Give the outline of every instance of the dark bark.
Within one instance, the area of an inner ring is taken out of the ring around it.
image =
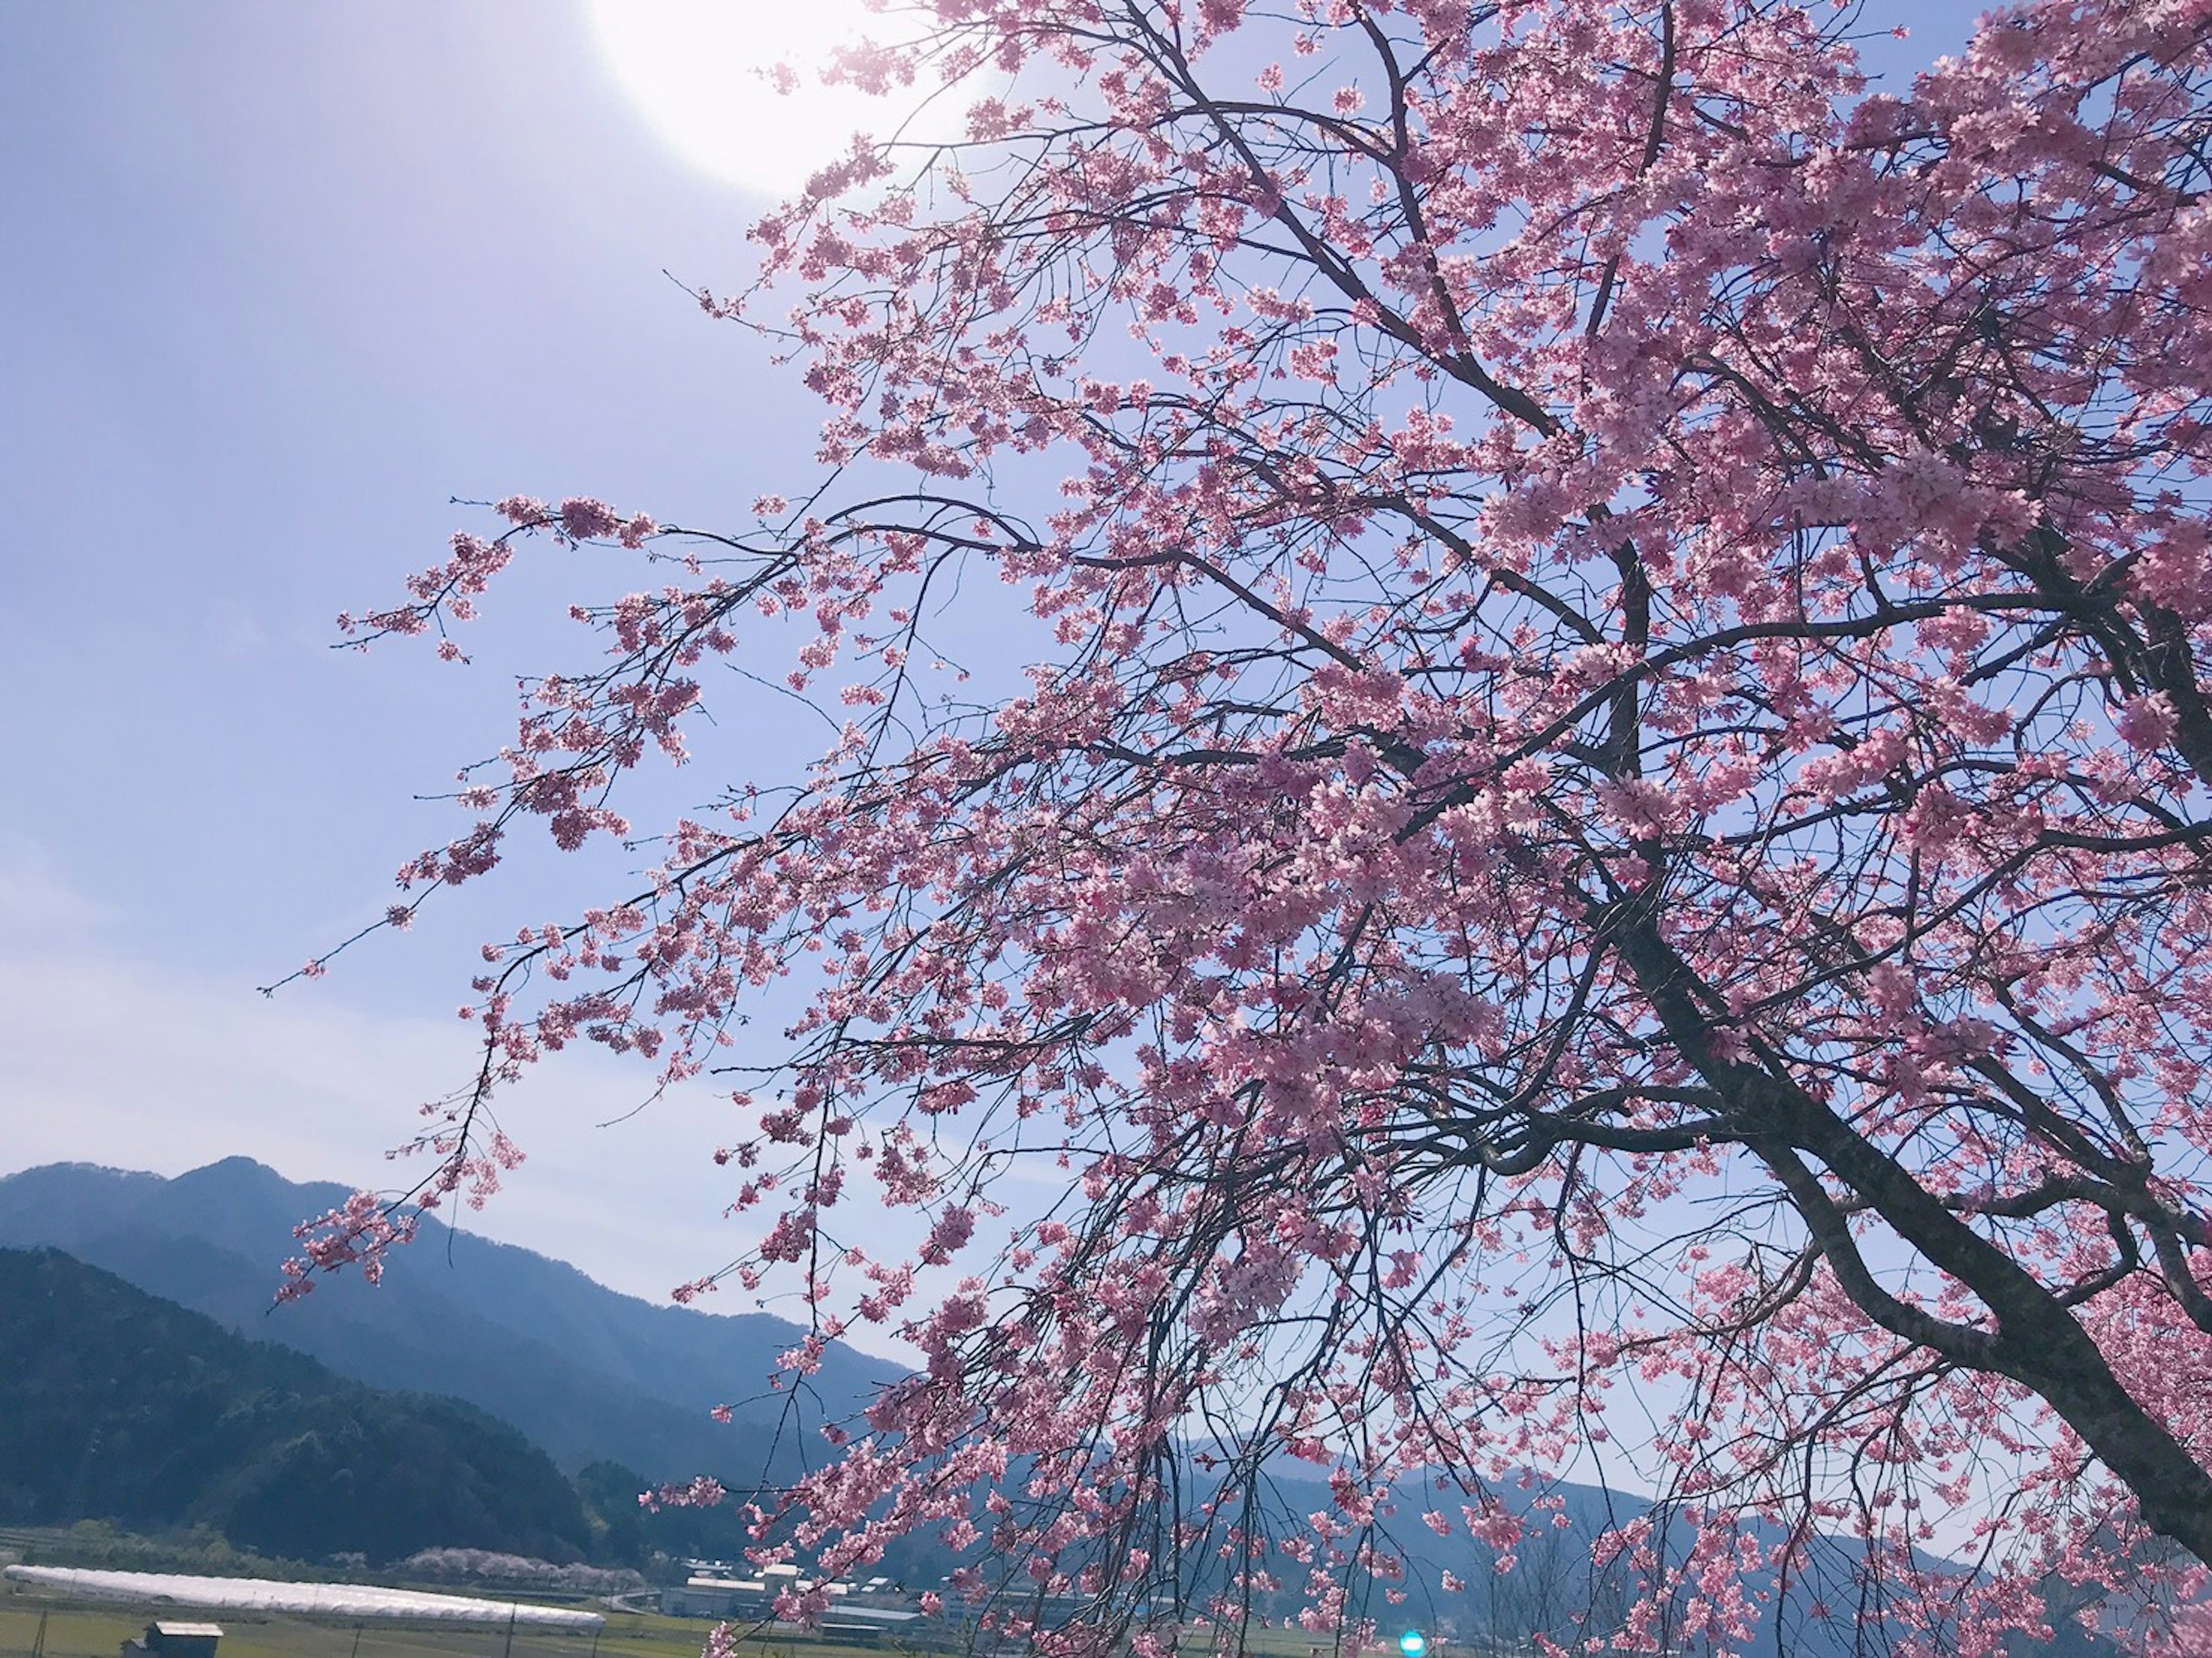
[[[1860,1136],[1795,1081],[1776,1055],[1760,1054],[1761,1064],[1725,1058],[1717,1050],[1709,1017],[1692,991],[1692,972],[1648,918],[1638,917],[1615,932],[1615,945],[1678,1050],[1717,1093],[1741,1143],[1765,1163],[1784,1186],[1846,1294],[1875,1323],[1965,1368],[2008,1377],[2046,1402],[2136,1497],[2146,1525],[2212,1564],[2212,1477],[2160,1420],[2124,1388],[2095,1343],[2055,1292],[1960,1217],[1881,1149]],[[1855,1208],[1878,1215],[1899,1238],[1974,1294],[1990,1312],[1990,1328],[1953,1323],[1889,1295],[1861,1258],[1843,1209],[1805,1160],[1810,1157],[1856,1194]]]

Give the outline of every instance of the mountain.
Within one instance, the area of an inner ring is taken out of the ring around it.
[[[46,1526],[96,1518],[141,1529],[204,1526],[266,1554],[315,1559],[353,1551],[380,1562],[434,1546],[474,1547],[568,1561],[581,1557],[592,1538],[579,1495],[549,1458],[509,1427],[457,1400],[382,1392],[339,1377],[312,1358],[268,1342],[254,1342],[55,1250],[0,1250],[0,1521]]]
[[[363,1383],[452,1394],[520,1429],[577,1478],[605,1559],[641,1564],[649,1554],[733,1556],[744,1542],[736,1511],[676,1509],[641,1521],[632,1497],[641,1485],[711,1472],[734,1486],[787,1477],[800,1458],[821,1455],[812,1426],[869,1400],[893,1367],[833,1345],[795,1424],[743,1404],[800,1332],[784,1320],[655,1305],[605,1289],[568,1265],[425,1221],[418,1241],[392,1256],[382,1285],[331,1277],[305,1300],[270,1310],[278,1262],[294,1251],[292,1226],[344,1200],[343,1187],[292,1184],[256,1162],[235,1157],[172,1179],[78,1164],[51,1165],[0,1180],[0,1245],[50,1244],[246,1333],[295,1347]],[[1573,1635],[1572,1613],[1617,1602],[1620,1585],[1591,1566],[1589,1543],[1601,1530],[1644,1512],[1647,1499],[1567,1483],[1499,1494],[1516,1511],[1546,1491],[1561,1506],[1539,1516],[1513,1573],[1497,1575],[1489,1552],[1463,1536],[1437,1540],[1408,1515],[1393,1527],[1408,1570],[1406,1602],[1371,1610],[1510,1647],[1534,1628]],[[1823,1588],[1848,1590],[1850,1547],[1840,1541],[1820,1548],[1812,1578],[1765,1610],[1765,1637],[1814,1658],[1847,1658],[1850,1630],[1808,1618],[1807,1603]],[[915,1586],[936,1582],[957,1560],[927,1529],[895,1546],[880,1569]],[[1269,1509],[1291,1516],[1328,1506],[1326,1488],[1304,1464],[1271,1467]],[[2110,1652],[2064,1622],[2054,1647],[2012,1643],[2020,1658]],[[1267,1609],[1291,1611],[1304,1581],[1297,1573]],[[715,1425],[706,1412],[726,1399],[738,1407],[734,1425]],[[1451,1594],[1440,1588],[1447,1570],[1468,1584]],[[988,1548],[961,1561],[991,1569]]]
[[[169,1178],[81,1164],[50,1164],[0,1180],[0,1246],[57,1248],[242,1333],[295,1349],[362,1383],[453,1395],[514,1425],[570,1471],[609,1458],[659,1483],[709,1473],[736,1486],[781,1477],[821,1448],[812,1429],[865,1403],[896,1368],[837,1346],[827,1352],[806,1398],[763,1398],[775,1357],[801,1335],[796,1325],[763,1315],[726,1315],[649,1303],[607,1290],[563,1262],[450,1229],[426,1216],[416,1242],[394,1254],[380,1286],[343,1274],[320,1279],[313,1295],[272,1310],[279,1262],[295,1251],[292,1227],[344,1201],[345,1187],[293,1182],[242,1157]],[[714,1424],[708,1412],[726,1400],[736,1408],[734,1424]]]

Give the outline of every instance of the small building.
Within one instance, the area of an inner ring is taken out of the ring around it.
[[[767,1615],[773,1596],[766,1582],[693,1575],[682,1588],[665,1588],[660,1594],[660,1611],[666,1616],[726,1619]]]
[[[216,1658],[217,1645],[224,1632],[219,1625],[205,1623],[160,1620],[149,1625],[143,1637],[125,1640],[121,1646],[122,1658]]]
[[[913,1633],[911,1626],[921,1622],[922,1614],[915,1610],[866,1606],[848,1603],[825,1612],[818,1627],[824,1638],[849,1645],[876,1646]]]

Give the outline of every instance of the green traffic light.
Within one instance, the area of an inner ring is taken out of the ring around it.
[[[1404,1658],[1422,1658],[1429,1645],[1428,1639],[1424,1633],[1417,1630],[1409,1630],[1399,1636],[1397,1645]]]

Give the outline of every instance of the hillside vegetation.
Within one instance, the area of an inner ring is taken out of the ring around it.
[[[607,1289],[566,1263],[423,1220],[420,1242],[394,1259],[381,1285],[328,1278],[308,1298],[268,1313],[282,1261],[297,1248],[293,1227],[346,1199],[345,1187],[292,1181],[249,1158],[232,1157],[173,1178],[80,1164],[51,1164],[0,1179],[0,1246],[57,1248],[244,1333],[307,1352],[341,1375],[380,1388],[424,1390],[465,1400],[514,1425],[570,1473],[608,1458],[658,1484],[711,1473],[734,1487],[793,1474],[822,1419],[846,1417],[901,1368],[833,1344],[805,1394],[771,1394],[768,1379],[778,1356],[804,1335],[799,1327],[760,1312],[708,1312],[653,1303]],[[710,1408],[726,1402],[736,1407],[731,1425],[710,1420]]]
[[[0,1251],[0,1522],[53,1526],[92,1518],[143,1529],[204,1525],[262,1553],[313,1560],[353,1552],[380,1563],[438,1545],[484,1548],[554,1559],[575,1559],[589,1550],[592,1534],[578,1494],[548,1456],[513,1429],[457,1400],[382,1392],[338,1376],[313,1359],[266,1342],[252,1341],[53,1249]]]

